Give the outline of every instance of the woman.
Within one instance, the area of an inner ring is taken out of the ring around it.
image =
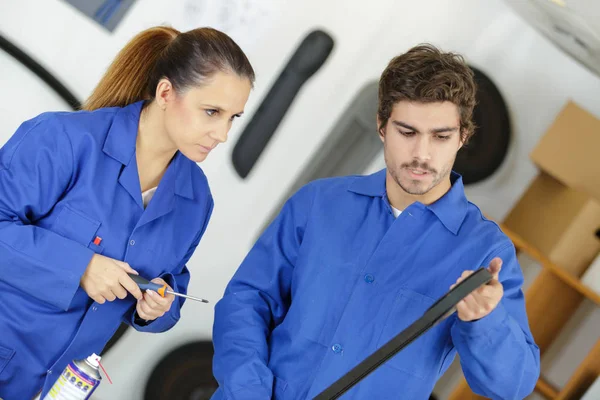
[[[142,332],[164,332],[178,321],[183,300],[169,295],[163,298],[153,291],[142,293],[127,273],[135,273],[185,294],[189,279],[187,263],[204,233],[213,209],[213,202],[206,177],[198,166],[217,145],[225,141],[233,120],[242,114],[254,81],[254,72],[246,56],[233,40],[221,32],[206,28],[181,33],[169,27],[155,27],[140,33],[120,52],[81,111],[45,113],[23,123],[0,151],[0,398],[7,400],[31,398],[42,389],[42,399],[69,361],[100,352],[123,320]]]

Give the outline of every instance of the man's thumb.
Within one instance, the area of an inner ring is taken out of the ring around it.
[[[493,276],[493,279],[498,280],[500,271],[502,266],[502,261],[499,257],[495,257],[490,263],[488,270]]]

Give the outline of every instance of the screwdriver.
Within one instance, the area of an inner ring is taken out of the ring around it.
[[[205,299],[200,298],[179,293],[175,292],[171,290],[167,289],[167,285],[162,285],[149,281],[141,276],[130,273],[127,274],[136,282],[141,290],[151,290],[155,291],[162,297],[164,297],[166,293],[205,303],[209,303],[209,301]]]

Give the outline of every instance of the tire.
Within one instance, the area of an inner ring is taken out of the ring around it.
[[[144,396],[144,400],[209,400],[219,386],[213,376],[212,371],[213,345],[211,341],[201,341],[186,344],[174,350],[163,357],[151,374],[146,385]]]
[[[500,92],[492,80],[481,70],[471,67],[475,75],[475,80],[477,84],[477,105],[475,106],[473,118],[476,127],[474,135],[470,139],[468,143],[459,150],[453,169],[462,175],[464,185],[474,184],[490,177],[502,164],[507,155],[511,138],[511,128],[508,109]]]

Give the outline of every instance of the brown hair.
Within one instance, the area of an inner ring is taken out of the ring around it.
[[[199,28],[182,33],[173,28],[160,26],[148,29],[136,35],[118,54],[82,108],[87,111],[105,107],[124,106],[140,100],[150,100],[154,98],[157,85],[161,78],[167,78],[178,92],[190,87],[201,83],[218,71],[231,72],[249,79],[253,84],[255,76],[252,66],[243,51],[227,34],[211,28]]]
[[[405,53],[392,59],[382,74],[379,83],[378,115],[380,122],[379,131],[386,126],[394,104],[403,100],[426,103],[449,101],[457,105],[459,110],[461,135],[465,144],[474,132],[473,112],[476,102],[476,85],[473,72],[467,64],[462,56],[451,52],[443,52],[429,44],[422,44],[412,48]]]

